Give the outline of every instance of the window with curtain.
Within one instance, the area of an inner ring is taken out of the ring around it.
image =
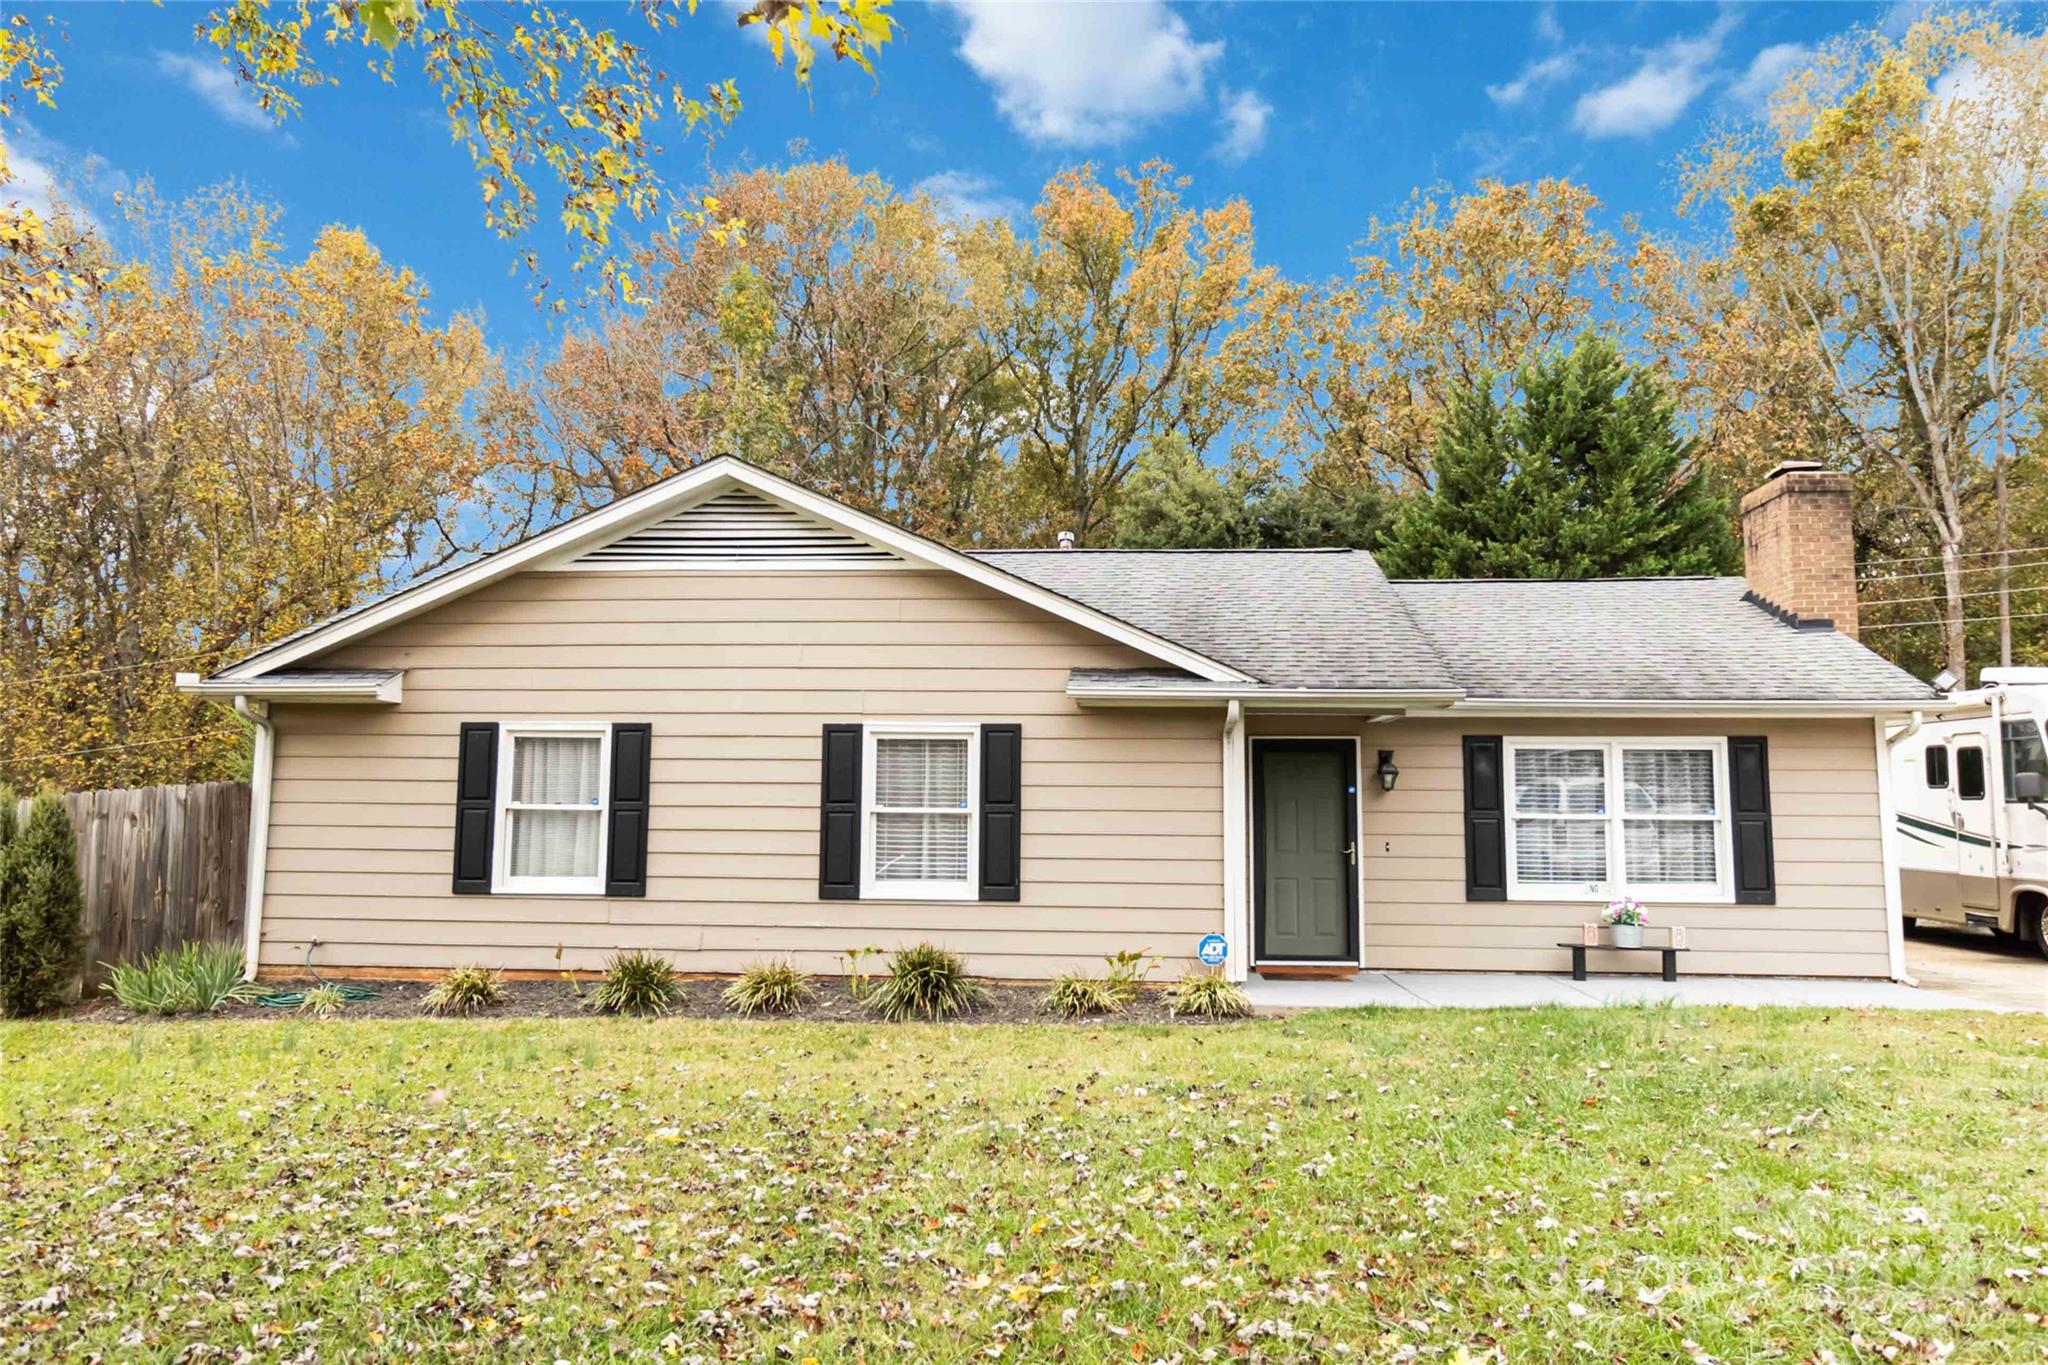
[[[1626,893],[1646,899],[1706,900],[1727,898],[1728,830],[1725,791],[1726,756],[1723,740],[1508,742],[1507,751],[1511,786],[1510,895],[1530,899],[1604,898]]]
[[[500,887],[507,890],[602,891],[604,731],[521,730],[508,726],[505,733],[511,753],[501,756],[502,779],[498,837],[501,841]]]
[[[977,737],[974,727],[902,731],[873,726],[866,731],[870,748],[868,758],[866,895],[935,898],[973,898]]]

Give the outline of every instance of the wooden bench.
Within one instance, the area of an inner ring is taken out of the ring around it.
[[[1608,943],[1589,945],[1582,942],[1559,942],[1557,946],[1572,949],[1572,980],[1583,981],[1588,977],[1586,955],[1589,950],[1620,952],[1654,952],[1662,954],[1662,979],[1668,982],[1677,980],[1677,954],[1689,950],[1681,947],[1647,944],[1636,947],[1623,947]]]

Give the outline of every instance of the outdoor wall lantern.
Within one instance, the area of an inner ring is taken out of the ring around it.
[[[1387,792],[1392,792],[1395,788],[1399,774],[1399,770],[1394,761],[1393,750],[1378,750],[1378,761],[1377,772],[1382,789]]]

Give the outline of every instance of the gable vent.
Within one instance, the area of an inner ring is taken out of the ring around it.
[[[676,568],[773,567],[818,568],[892,565],[902,562],[891,552],[745,490],[732,490],[693,506],[648,527],[579,556],[578,564]]]

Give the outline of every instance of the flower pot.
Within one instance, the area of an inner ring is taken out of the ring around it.
[[[1635,924],[1615,924],[1611,926],[1612,944],[1618,948],[1640,948],[1643,942],[1643,926]]]

